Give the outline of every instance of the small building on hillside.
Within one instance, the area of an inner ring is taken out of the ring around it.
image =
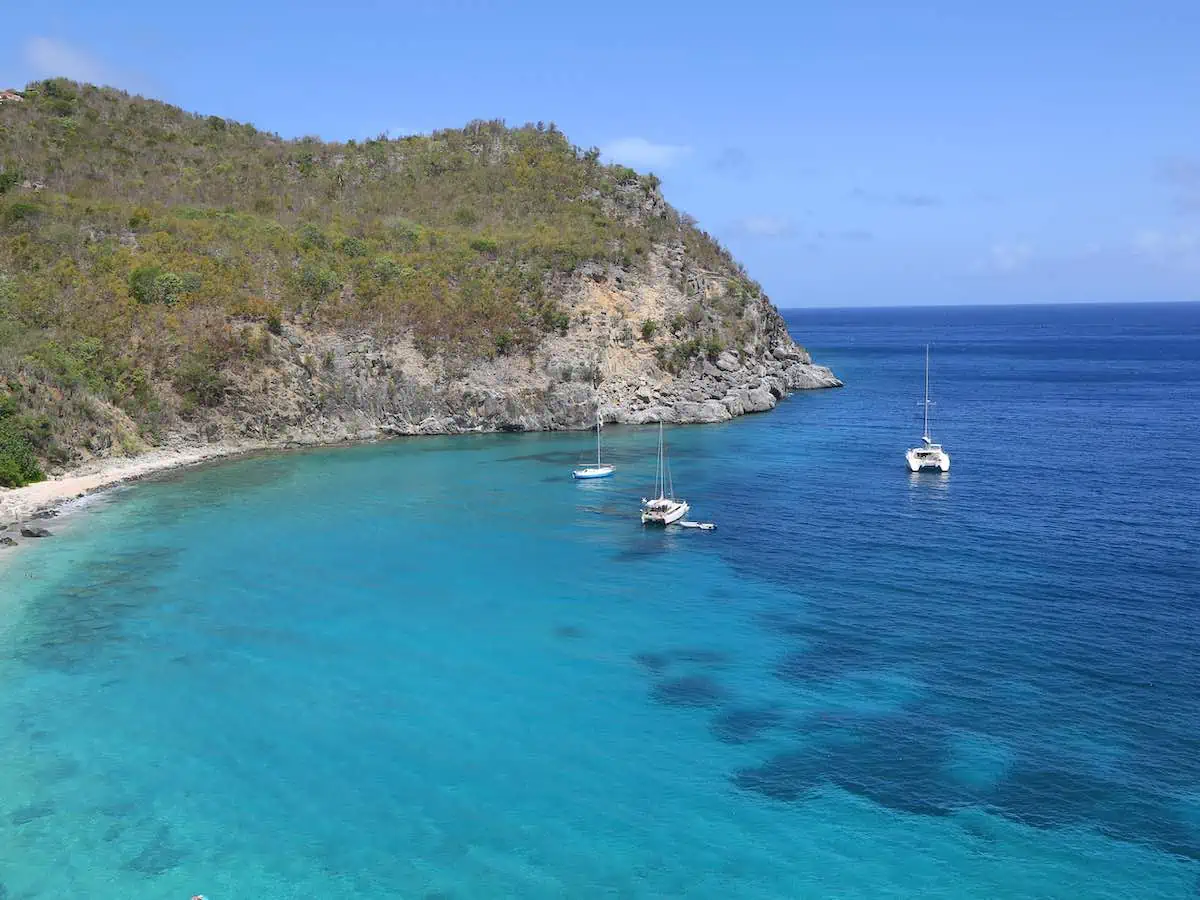
[[[23,102],[24,100],[22,95],[13,90],[4,89],[0,91],[0,102]]]

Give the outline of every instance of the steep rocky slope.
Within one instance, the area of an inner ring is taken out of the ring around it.
[[[481,122],[431,135],[343,144],[285,140],[244,125],[97,88],[54,80],[36,83],[0,110],[0,485],[32,480],[38,467],[53,473],[92,459],[213,441],[317,442],[382,435],[591,427],[597,406],[609,422],[711,422],[770,408],[789,390],[838,386],[838,380],[793,343],[775,307],[727,251],[664,201],[656,178],[598,162],[598,151],[575,148],[552,126]]]

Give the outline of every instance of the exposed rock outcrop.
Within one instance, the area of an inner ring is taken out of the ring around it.
[[[585,266],[561,291],[571,321],[564,333],[553,335],[531,356],[504,356],[468,362],[424,356],[406,336],[382,341],[368,334],[346,335],[286,323],[280,336],[269,336],[271,363],[242,379],[232,378],[225,401],[182,437],[197,442],[244,439],[313,443],[391,435],[577,429],[591,427],[598,406],[605,421],[615,423],[710,423],[771,409],[790,391],[841,386],[840,381],[793,342],[781,317],[765,297],[728,299],[741,282],[695,269],[665,248],[654,253],[647,272],[631,272],[616,266]],[[728,345],[716,346],[714,335],[725,335]],[[698,335],[709,335],[710,346],[704,348]]]

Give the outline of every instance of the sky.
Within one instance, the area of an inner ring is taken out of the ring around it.
[[[777,2],[499,0],[349,0],[332,5],[268,0],[179,4],[133,0],[103,3],[48,0],[35,15],[10,18],[0,38],[0,88],[54,75],[113,85],[200,112],[246,121],[289,138],[312,134],[332,140],[421,132],[482,119],[555,122],[577,146],[600,146],[606,158],[659,174],[668,200],[728,246],[781,307],[1200,300],[1200,1],[1016,0]]]

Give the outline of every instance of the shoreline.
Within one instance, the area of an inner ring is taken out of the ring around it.
[[[283,449],[295,443],[247,442],[228,442],[195,447],[183,447],[155,449],[136,456],[94,460],[60,477],[34,483],[20,488],[0,489],[0,531],[7,529],[9,533],[46,512],[58,512],[70,503],[99,492],[173,470],[192,466],[204,462],[264,450]]]

